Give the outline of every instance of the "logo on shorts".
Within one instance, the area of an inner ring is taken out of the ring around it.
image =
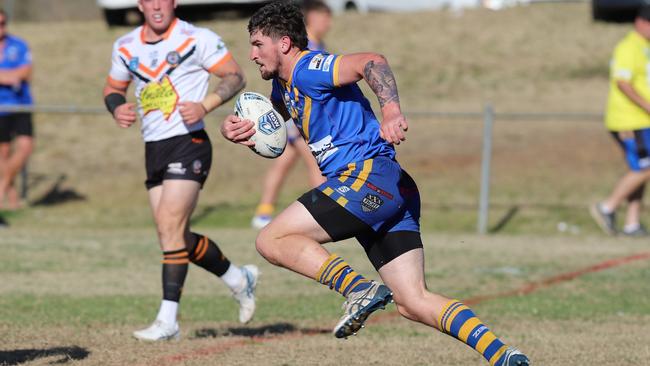
[[[186,171],[181,162],[176,162],[168,164],[168,167],[167,172],[171,174],[184,175]]]
[[[138,70],[139,64],[139,59],[138,57],[134,57],[130,60],[129,64],[129,68],[132,72],[136,72]]]
[[[167,64],[168,62],[171,66],[175,66],[179,64],[180,60],[180,54],[176,51],[171,51],[167,54],[166,58]]]
[[[366,185],[368,188],[387,198],[391,200],[394,198],[393,195],[378,187],[369,182],[367,182]]]
[[[199,175],[201,172],[202,168],[202,164],[200,160],[194,160],[192,164],[192,172],[193,170],[194,174]]]
[[[380,208],[383,203],[383,200],[379,197],[375,195],[369,194],[367,194],[363,199],[361,203],[362,208],[363,212],[373,212]]]
[[[262,115],[259,119],[259,131],[267,135],[271,135],[281,127],[281,123],[274,111],[270,111]]]
[[[350,191],[350,188],[347,186],[341,186],[337,188],[336,187],[336,191],[342,195],[344,196],[346,193]]]

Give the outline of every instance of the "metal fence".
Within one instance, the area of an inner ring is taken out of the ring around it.
[[[490,205],[490,184],[492,155],[493,129],[495,122],[500,120],[521,122],[550,120],[585,121],[600,122],[604,119],[602,114],[592,113],[565,113],[543,112],[508,113],[497,113],[492,104],[486,104],[482,111],[470,112],[416,111],[406,112],[407,118],[433,118],[456,119],[471,119],[482,120],[483,126],[481,161],[480,190],[478,201],[477,224],[477,233],[482,234],[488,233],[488,216]],[[84,107],[73,105],[36,105],[32,106],[22,105],[0,105],[0,112],[21,112],[59,114],[100,115],[106,115],[106,109],[102,107]],[[21,196],[26,199],[28,187],[27,185],[28,173],[26,166],[21,173]],[[213,114],[224,116],[229,112],[225,110],[216,110]]]

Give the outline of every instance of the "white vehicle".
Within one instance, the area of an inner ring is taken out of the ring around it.
[[[436,10],[449,7],[453,7],[456,3],[473,3],[479,4],[481,0],[410,0],[406,1],[390,0],[324,0],[335,12],[346,11],[356,11],[363,13],[375,11],[406,12],[424,10]]]
[[[141,15],[137,8],[137,0],[97,0],[98,6],[103,9],[104,15],[106,20],[109,25],[130,25],[139,24],[142,20]],[[227,0],[223,1],[207,0],[179,0],[179,5],[184,6],[216,6],[256,4],[261,4],[269,2],[269,0]]]

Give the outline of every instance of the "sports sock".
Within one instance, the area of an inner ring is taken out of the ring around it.
[[[158,314],[156,319],[161,321],[167,324],[173,324],[177,322],[177,317],[178,307],[179,303],[177,302],[166,300],[162,300]]]
[[[614,212],[614,209],[610,207],[603,203],[599,203],[598,205],[601,212],[608,215]]]
[[[363,290],[371,286],[371,282],[356,272],[341,258],[335,254],[331,254],[329,258],[325,261],[319,270],[314,279],[334,290],[347,297],[350,293]]]
[[[272,204],[264,203],[258,205],[255,212],[255,216],[271,216],[274,212],[274,205]]]
[[[232,290],[237,291],[242,289],[242,285],[245,278],[241,268],[231,263],[227,271],[220,277],[228,287]]]
[[[162,271],[163,300],[157,318],[169,324],[174,324],[176,321],[176,315],[184,283],[187,273],[189,260],[187,250],[183,249],[172,251],[163,251]]]
[[[195,239],[191,249],[188,245],[188,250],[190,250],[190,260],[195,264],[214,274],[222,279],[230,289],[238,290],[241,286],[243,275],[240,268],[232,263],[225,257],[220,249],[215,242],[211,240],[206,236],[196,233],[192,233]]]
[[[444,308],[438,321],[440,330],[450,335],[465,343],[483,355],[484,358],[489,362],[491,366],[503,366],[504,356],[507,346],[498,339],[475,315],[469,307],[456,300],[451,300]]]
[[[626,224],[625,223],[623,231],[624,233],[628,233],[633,232],[641,228],[640,223],[636,222],[638,223]]]
[[[206,236],[196,233],[192,233],[194,237],[194,241],[192,245],[188,245],[188,251],[191,253],[189,258],[191,262],[220,277],[227,271],[230,265],[230,261],[225,257],[218,246]]]

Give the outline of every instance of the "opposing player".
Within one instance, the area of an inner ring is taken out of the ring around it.
[[[245,324],[252,318],[255,308],[254,292],[259,271],[253,264],[239,267],[230,262],[215,243],[206,236],[189,231],[189,219],[197,203],[199,192],[208,175],[211,164],[212,150],[210,140],[204,129],[204,117],[236,94],[245,84],[244,75],[219,36],[209,30],[196,27],[175,17],[176,0],[138,0],[138,7],[144,16],[144,24],[116,41],[113,49],[111,70],[104,89],[105,103],[119,127],[128,128],[140,118],[142,123],[147,175],[146,185],[163,255],[162,266],[163,299],[156,319],[150,327],[133,333],[136,338],[153,341],[179,338],[177,311],[189,261],[220,277],[232,291],[234,298],[240,303],[239,320]],[[135,83],[136,104],[126,102],[125,94],[131,81]],[[221,79],[214,92],[207,93],[210,73]]]
[[[304,195],[281,213],[259,233],[256,242],[257,250],[270,262],[316,280],[346,297],[344,315],[334,329],[335,336],[340,338],[356,334],[370,314],[394,299],[399,312],[405,317],[438,329],[464,342],[479,352],[494,366],[529,365],[528,358],[519,351],[504,344],[461,302],[428,291],[425,284],[423,248],[419,231],[420,201],[416,184],[396,161],[393,145],[404,141],[407,122],[401,111],[395,79],[385,58],[375,53],[336,55],[306,50],[307,42],[302,14],[292,3],[274,2],[254,13],[248,24],[251,45],[250,57],[258,66],[263,79],[273,81],[272,98],[277,106],[293,118],[314,154],[327,181]],[[340,257],[325,250],[322,243],[357,237],[386,286],[372,281],[356,272]],[[222,124],[222,134],[231,141],[250,146],[249,138],[254,132],[252,122],[229,115]],[[363,78],[379,100],[383,118],[380,124],[357,84]]]

